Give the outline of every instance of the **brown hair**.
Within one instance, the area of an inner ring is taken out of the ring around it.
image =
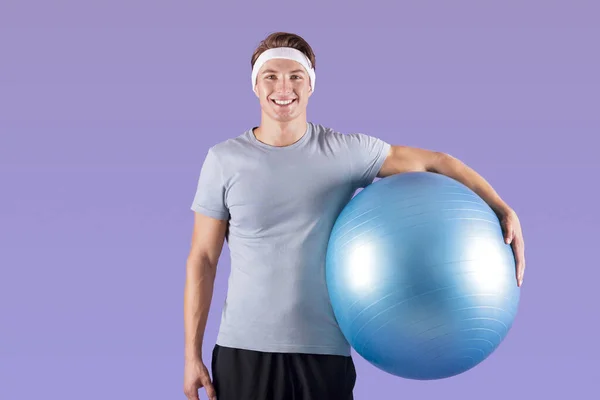
[[[259,43],[252,56],[251,61],[251,68],[253,68],[256,61],[261,54],[268,49],[282,47],[289,47],[297,49],[306,55],[315,69],[316,69],[315,60],[315,55],[311,47],[306,40],[297,34],[285,32],[276,32],[269,35]]]

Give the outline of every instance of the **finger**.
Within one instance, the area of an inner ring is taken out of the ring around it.
[[[523,248],[522,241],[520,238],[516,238],[513,242],[513,249],[515,254],[516,262],[516,277],[518,286],[522,285],[524,273],[525,265],[524,253]]]
[[[523,283],[524,271],[524,264],[522,261],[520,264],[519,271],[517,274],[517,283],[518,287],[521,287]]]
[[[523,261],[521,268],[521,274],[519,276],[519,286],[520,288],[523,283],[523,278],[525,275],[525,261]]]

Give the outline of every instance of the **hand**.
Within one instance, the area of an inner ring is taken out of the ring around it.
[[[524,241],[520,222],[516,214],[513,210],[509,209],[500,213],[499,215],[505,241],[507,244],[511,244],[515,256],[516,268],[516,274],[517,284],[519,287],[522,285],[525,268]]]
[[[188,400],[199,400],[198,390],[203,387],[205,388],[207,395],[210,400],[216,400],[216,392],[213,385],[207,368],[201,359],[191,360],[185,362],[184,379],[184,393]]]

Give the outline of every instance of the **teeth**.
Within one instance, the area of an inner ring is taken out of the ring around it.
[[[281,100],[274,100],[275,103],[279,105],[286,105],[290,104],[293,100],[280,101]]]

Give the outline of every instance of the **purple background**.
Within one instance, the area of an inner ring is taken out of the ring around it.
[[[597,137],[600,132],[600,72],[598,9],[589,2],[545,1],[483,6],[480,2],[440,2],[398,6],[371,1],[361,6],[339,1],[206,3],[199,1],[106,1],[100,2],[1,2],[0,21],[0,399],[183,399],[183,288],[193,217],[190,207],[203,157],[210,146],[259,123],[259,104],[250,89],[250,57],[256,43],[273,30],[301,33],[315,48],[319,86],[309,105],[309,119],[346,133],[361,131],[392,142],[449,152],[479,171],[519,214],[525,231],[527,266],[519,314],[507,339],[489,359],[464,375],[442,381],[420,382],[399,379],[375,369],[357,356],[356,399],[438,398],[487,399],[563,397],[591,398],[597,389],[600,355],[598,341],[598,174]],[[229,271],[229,252],[224,246],[204,350],[207,363],[215,339]]]

